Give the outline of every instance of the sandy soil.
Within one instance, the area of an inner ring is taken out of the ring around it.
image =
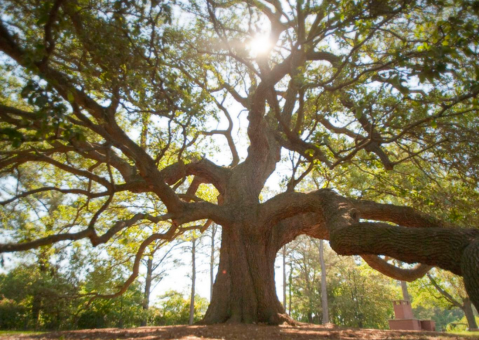
[[[108,339],[132,339],[141,340],[168,339],[191,340],[195,339],[212,340],[227,340],[252,339],[265,340],[274,339],[291,340],[336,339],[346,340],[353,339],[375,339],[428,340],[479,339],[475,336],[461,336],[436,332],[402,331],[393,331],[366,329],[351,329],[326,327],[317,325],[287,326],[247,325],[214,325],[212,326],[176,326],[154,327],[143,327],[128,329],[119,329],[115,328],[57,332],[46,333],[35,335],[16,335],[0,337],[3,340],[32,340],[53,339],[64,340],[69,339],[73,340]]]

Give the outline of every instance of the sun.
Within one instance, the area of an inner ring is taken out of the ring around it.
[[[272,47],[272,43],[268,36],[260,35],[258,35],[251,39],[247,45],[247,47],[249,50],[252,56],[254,57],[266,54]]]

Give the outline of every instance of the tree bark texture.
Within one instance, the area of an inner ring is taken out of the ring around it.
[[[277,248],[272,246],[267,236],[257,232],[258,228],[246,225],[238,225],[223,228],[222,242],[219,267],[213,290],[213,298],[203,321],[205,323],[220,323],[224,322],[239,323],[249,323],[264,322],[272,324],[277,324],[286,318],[284,309],[276,295],[274,276],[274,264]]]

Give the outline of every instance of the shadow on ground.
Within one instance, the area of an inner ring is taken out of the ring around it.
[[[153,327],[143,327],[127,329],[120,329],[116,328],[44,333],[36,335],[16,335],[0,337],[6,340],[18,339],[23,340],[33,340],[54,339],[58,340],[123,339],[149,340],[166,339],[191,340],[195,339],[212,340],[227,340],[250,339],[267,340],[274,339],[291,340],[336,339],[344,340],[353,339],[373,339],[382,340],[399,339],[404,340],[479,339],[479,337],[469,336],[460,336],[452,334],[433,332],[405,331],[393,331],[366,329],[334,328],[320,326],[316,325],[288,326],[244,325],[213,325],[211,326],[175,326]]]

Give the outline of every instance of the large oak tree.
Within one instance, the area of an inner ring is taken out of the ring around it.
[[[383,179],[407,167],[423,173],[432,184],[440,181],[453,188],[463,186],[473,196],[477,193],[479,128],[478,2],[446,0],[290,1],[273,0],[223,1],[111,1],[107,0],[43,1],[6,0],[1,3],[0,44],[2,73],[0,107],[2,187],[11,194],[3,201],[7,242],[0,245],[0,252],[22,251],[69,241],[88,240],[94,246],[112,246],[132,229],[139,239],[131,276],[119,291],[94,297],[119,296],[138,275],[140,262],[147,248],[172,239],[191,229],[205,230],[213,222],[223,227],[220,260],[212,300],[203,322],[267,322],[275,324],[288,319],[275,293],[274,260],[279,248],[301,234],[328,240],[338,254],[360,255],[376,270],[400,280],[414,280],[434,265],[463,276],[470,299],[479,308],[479,231],[470,219],[458,227],[446,219],[438,219],[410,206],[393,205],[385,194],[378,201],[359,199],[354,189],[342,195],[328,188],[306,193],[294,190],[311,172],[317,181],[321,173],[347,175],[353,168]],[[289,153],[292,171],[282,192],[265,201],[260,198],[266,182]],[[62,213],[32,216],[40,204],[48,208],[55,199],[61,201]],[[216,200],[207,199],[198,194],[205,186],[217,191]],[[418,265],[403,270],[386,261],[390,258]],[[415,195],[409,188],[402,188],[402,196]],[[221,166],[221,158],[229,157],[230,164]]]

